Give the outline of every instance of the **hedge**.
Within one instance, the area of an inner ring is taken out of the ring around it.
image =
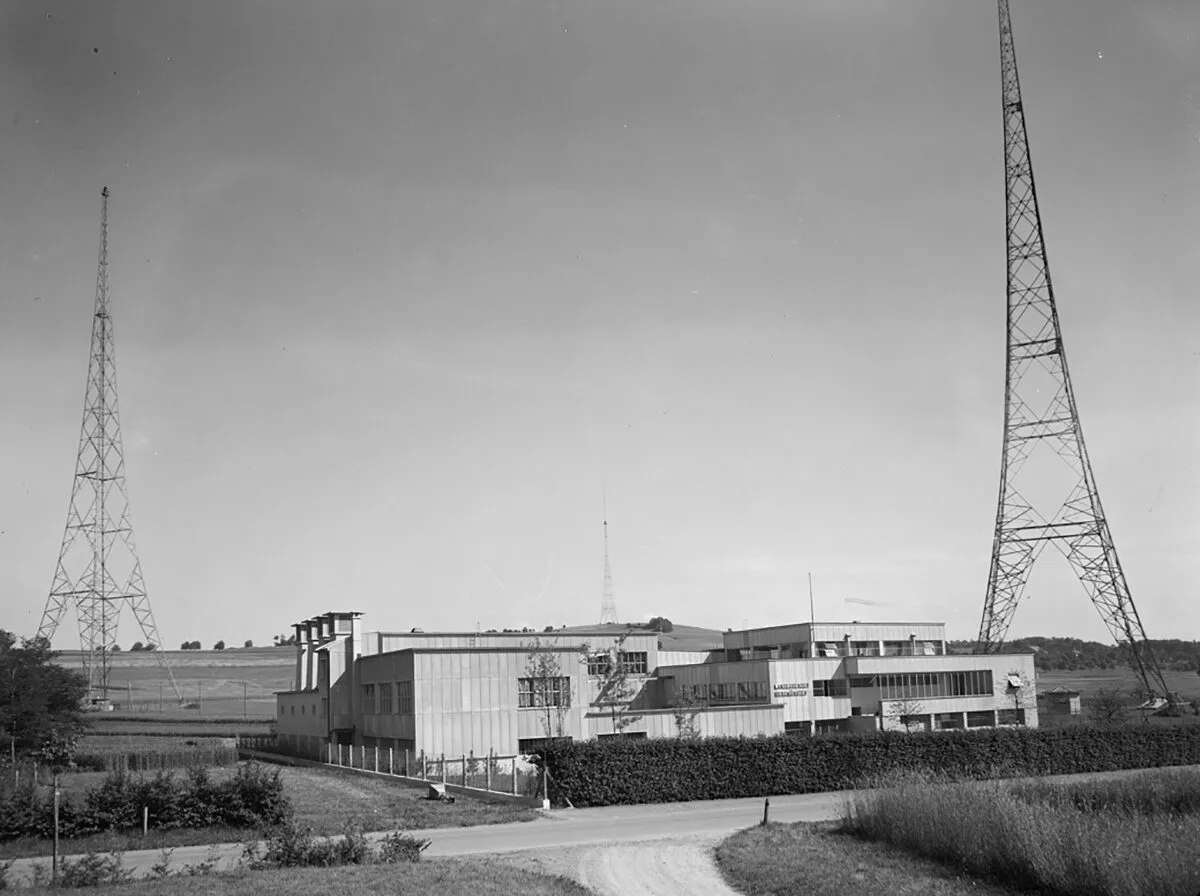
[[[703,800],[823,792],[852,788],[899,770],[932,770],[958,779],[1066,774],[1166,766],[1200,764],[1200,726],[1157,727],[1133,725],[1109,728],[1075,727],[1056,729],[1001,728],[921,733],[881,732],[871,734],[810,737],[779,736],[746,738],[674,739],[611,739],[558,743],[539,748],[534,761],[547,768],[560,793],[576,807]]]

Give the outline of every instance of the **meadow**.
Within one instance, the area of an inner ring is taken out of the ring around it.
[[[111,655],[109,694],[117,714],[150,714],[179,719],[205,717],[266,719],[275,717],[275,692],[291,689],[294,685],[295,649],[291,647],[208,650],[123,651]],[[68,668],[80,669],[80,654],[76,651],[62,651],[57,661]],[[168,666],[179,692],[178,698],[159,662],[160,657]]]
[[[1193,896],[1200,891],[1200,862],[1196,862],[1196,846],[1200,841],[1200,769],[1154,769],[1112,777],[948,783],[926,775],[908,775],[849,796],[841,829],[863,839],[890,844],[980,878],[1060,896]]]
[[[462,797],[453,803],[424,800],[424,791],[383,777],[365,776],[332,768],[307,768],[279,766],[279,772],[297,827],[311,829],[315,835],[335,835],[354,824],[366,831],[415,830],[436,827],[466,826],[531,820],[539,816],[537,810],[523,806],[489,803]],[[145,838],[140,831],[108,833],[66,842],[63,848],[70,853],[126,851],[242,841],[255,832],[219,827],[157,831],[152,824]],[[108,775],[98,772],[79,772],[62,776],[61,793],[79,800],[87,790],[100,786]],[[31,837],[0,844],[0,859],[50,854],[49,843]],[[234,777],[236,767],[210,768],[211,779],[216,783]]]

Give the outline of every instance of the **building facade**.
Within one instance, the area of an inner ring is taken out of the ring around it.
[[[589,739],[620,734],[632,737],[708,736],[803,735],[851,731],[948,729],[1015,724],[1037,726],[1036,686],[1032,655],[947,655],[943,624],[812,623],[725,632],[721,650],[660,652],[658,633],[612,625],[538,633],[364,632],[359,613],[334,611],[296,624],[297,655],[294,690],[277,694],[277,729],[281,747],[299,755],[322,756],[332,743],[377,746],[414,755],[521,754],[549,738]]]

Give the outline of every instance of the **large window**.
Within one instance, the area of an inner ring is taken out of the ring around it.
[[[523,708],[550,706],[570,706],[570,680],[568,676],[544,679],[524,678],[518,678],[518,706]]]
[[[373,715],[377,713],[376,704],[376,687],[374,683],[363,685],[363,708],[362,710],[365,715]]]
[[[397,713],[404,715],[409,715],[413,714],[413,681],[401,681],[396,683],[397,705]]]
[[[849,695],[848,681],[845,679],[831,679],[829,680],[814,680],[813,685],[813,697],[845,697]]]
[[[619,655],[619,662],[625,674],[638,675],[645,675],[648,671],[648,652],[629,652],[621,651]],[[597,653],[588,656],[588,674],[594,676],[602,676],[608,673],[610,660],[609,653]]]
[[[876,676],[883,700],[917,699],[959,696],[991,696],[993,692],[992,670],[973,670],[961,672],[913,673],[882,675]]]
[[[691,695],[694,702],[701,704],[731,704],[768,702],[770,695],[768,681],[742,681],[691,685]]]
[[[851,641],[850,652],[851,656],[878,656],[880,653],[879,641]]]
[[[392,682],[387,682],[378,684],[379,714],[391,714],[393,709],[392,696]]]

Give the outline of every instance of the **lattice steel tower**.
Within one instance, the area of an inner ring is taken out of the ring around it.
[[[92,697],[108,698],[111,658],[123,603],[129,604],[147,642],[163,646],[152,613],[134,541],[125,482],[125,470],[119,420],[112,320],[110,310],[107,250],[109,189],[102,190],[101,234],[91,348],[82,427],[65,532],[50,593],[37,636],[52,639],[69,604],[76,606],[84,668]],[[177,698],[182,699],[174,678],[159,649],[156,656]]]
[[[606,498],[604,498],[604,520],[603,524],[604,544],[603,593],[600,624],[617,624],[618,620],[613,585],[608,546]]]
[[[1147,644],[1144,631],[1116,553],[1085,445],[1064,351],[1036,195],[1014,50],[1008,0],[998,0],[1000,36],[1005,157],[1007,257],[1007,351],[1004,430],[999,502],[987,590],[979,633],[979,647],[992,653],[1001,647],[1025,588],[1032,564],[1048,544],[1058,549],[1071,564],[1115,640],[1128,648],[1133,668],[1146,690],[1168,696],[1165,680]],[[1027,482],[1020,475],[1030,456],[1050,458],[1061,502],[1049,517],[1022,491]]]

